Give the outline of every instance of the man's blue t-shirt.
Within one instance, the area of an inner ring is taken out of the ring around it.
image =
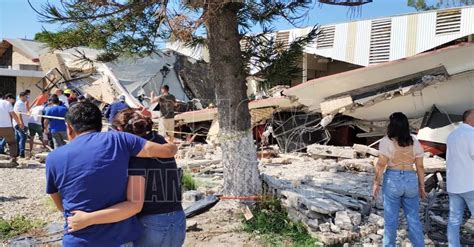
[[[46,116],[51,116],[64,118],[66,114],[68,111],[67,107],[63,105],[53,105],[55,106],[48,107],[48,108],[45,113]],[[53,133],[62,132],[66,131],[66,125],[64,120],[52,119],[48,119],[49,123],[49,128],[52,134]]]
[[[130,158],[137,155],[144,147],[146,140],[128,133],[112,131],[110,132],[94,132],[81,134],[66,145],[56,149],[47,156],[46,163],[46,193],[51,194],[59,192],[62,198],[65,218],[71,215],[70,211],[79,210],[88,212],[100,210],[121,202],[126,201],[126,193],[128,181],[127,172]],[[135,216],[123,221],[111,224],[94,225],[79,231],[65,234],[63,241],[63,246],[117,246],[137,239],[141,233],[141,225]],[[65,230],[69,229],[66,221]]]
[[[107,110],[106,114],[105,112],[105,117],[108,119],[109,123],[112,123],[114,118],[117,114],[119,112],[129,107],[125,102],[119,101],[111,104]]]

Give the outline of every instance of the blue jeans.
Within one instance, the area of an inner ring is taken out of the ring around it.
[[[419,202],[418,179],[416,172],[412,171],[391,170],[387,169],[385,173],[382,187],[384,204],[384,229],[383,246],[396,246],[397,229],[399,222],[399,211],[402,206],[408,225],[408,235],[411,242],[414,247],[424,246],[424,237],[423,228],[420,221],[419,214]]]
[[[469,209],[473,218],[474,218],[474,190],[469,192],[459,194],[449,193],[449,208],[448,233],[448,241],[449,247],[457,247],[461,246],[460,241],[460,227],[463,221],[464,212],[467,205]]]
[[[178,211],[164,214],[144,215],[138,217],[144,228],[144,231],[142,235],[138,240],[134,242],[134,246],[143,247],[153,246],[160,247],[160,246],[167,247],[181,247],[184,243],[186,232],[186,220],[185,216],[184,211]]]
[[[6,140],[2,137],[0,137],[0,154],[5,154],[5,152]]]
[[[27,139],[27,127],[26,127],[23,129],[20,128],[19,125],[16,125],[15,128],[15,136],[18,146],[18,153],[20,157],[24,157],[25,155],[25,147]]]

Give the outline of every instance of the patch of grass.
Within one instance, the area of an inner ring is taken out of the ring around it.
[[[49,196],[47,196],[43,198],[43,203],[46,209],[51,212],[56,213],[54,212],[59,212],[56,207],[56,206],[53,201],[51,197]]]
[[[317,241],[311,237],[304,225],[300,222],[296,223],[291,221],[282,207],[279,200],[274,198],[270,198],[260,202],[252,212],[254,217],[248,221],[244,219],[243,224],[245,232],[256,234],[261,236],[265,242],[266,245],[277,246],[313,246],[317,245]]]
[[[15,216],[14,218],[6,220],[7,219],[0,218],[0,239],[5,240],[19,235],[30,231],[34,229],[40,228],[44,226],[46,224],[43,222],[29,219],[24,216]]]
[[[195,179],[193,178],[191,173],[187,170],[184,170],[183,173],[181,181],[182,187],[182,189],[186,191],[191,190],[196,190],[197,186]]]

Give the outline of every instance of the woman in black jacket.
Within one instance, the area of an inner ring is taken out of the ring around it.
[[[130,178],[136,176],[144,178],[144,187],[145,193],[142,204],[141,210],[137,215],[144,228],[143,233],[139,239],[134,242],[134,246],[182,246],[184,242],[185,236],[186,223],[185,216],[181,203],[182,191],[181,193],[180,173],[174,158],[161,159],[137,158],[133,157],[130,161],[128,174]],[[115,130],[127,132],[137,135],[151,141],[159,143],[166,143],[166,140],[156,132],[152,130],[153,123],[151,119],[132,109],[127,109],[117,114],[112,124]],[[104,218],[104,214],[108,214],[108,223],[113,223],[124,219],[124,211],[116,210],[109,210],[113,208],[117,209],[116,204],[105,210],[101,210],[93,212],[87,212],[76,211],[74,216],[68,218],[68,224],[73,232],[94,224],[94,219]],[[100,223],[105,223],[102,219]],[[138,202],[129,202],[136,204]],[[130,217],[134,215],[126,215]]]

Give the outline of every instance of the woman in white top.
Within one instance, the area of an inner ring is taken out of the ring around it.
[[[419,217],[419,198],[425,199],[426,195],[424,188],[423,148],[417,139],[410,134],[410,129],[408,119],[403,113],[397,112],[390,115],[390,122],[387,130],[387,134],[381,141],[379,145],[379,158],[375,170],[375,175],[373,189],[373,196],[378,197],[382,175],[384,172],[382,189],[384,205],[384,231],[383,246],[396,246],[396,241],[400,207],[403,208],[404,213],[408,223],[408,233],[410,241],[414,247],[424,246],[424,238],[423,229]]]

